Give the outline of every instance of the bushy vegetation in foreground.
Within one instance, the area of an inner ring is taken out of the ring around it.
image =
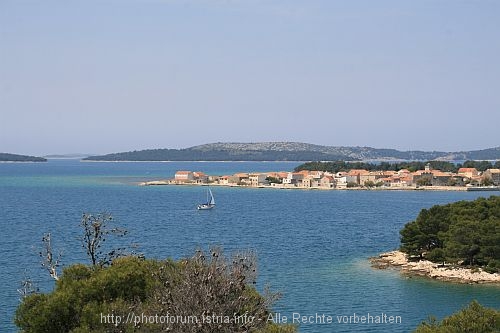
[[[492,196],[488,199],[482,198],[471,201],[461,201],[445,205],[437,205],[421,211],[415,220],[406,224],[400,232],[401,236],[401,250],[409,255],[427,259],[434,262],[447,262],[470,266],[477,266],[482,267],[489,272],[500,272],[500,196]]]
[[[487,333],[500,332],[500,311],[483,307],[478,302],[473,301],[465,308],[439,322],[434,317],[420,324],[414,332],[415,333],[453,333],[457,332],[466,333]]]
[[[191,258],[176,262],[169,260],[148,260],[130,256],[115,259],[111,265],[104,267],[78,264],[67,267],[56,282],[55,291],[43,295],[36,293],[25,297],[16,312],[15,322],[22,332],[31,333],[46,332],[73,332],[161,332],[165,331],[180,332],[261,332],[289,333],[295,331],[295,327],[275,325],[267,321],[271,303],[277,299],[277,294],[260,295],[253,286],[256,274],[255,259],[250,253],[242,253],[228,259],[216,248],[209,253],[199,251]]]
[[[272,304],[279,298],[279,294],[266,291],[261,295],[254,287],[257,276],[257,259],[252,251],[237,253],[227,258],[219,248],[211,248],[208,254],[200,250],[192,257],[178,261],[146,259],[141,255],[122,247],[113,249],[106,240],[110,237],[123,237],[128,232],[113,225],[114,219],[107,213],[94,214],[84,213],[80,225],[83,231],[81,243],[89,258],[90,265],[78,264],[67,267],[62,275],[58,274],[60,258],[52,248],[51,233],[43,235],[43,249],[39,252],[42,266],[55,281],[55,288],[52,292],[44,294],[38,292],[29,278],[23,281],[22,288],[18,290],[22,296],[22,301],[16,312],[15,323],[24,333],[60,333],[149,332],[210,333],[214,332],[227,333],[249,332],[262,333],[292,333],[296,331],[295,326],[277,325],[269,319]]]

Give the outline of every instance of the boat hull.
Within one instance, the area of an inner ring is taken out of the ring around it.
[[[215,205],[214,205],[200,204],[202,205],[198,205],[197,208],[199,210],[209,210],[215,207]]]

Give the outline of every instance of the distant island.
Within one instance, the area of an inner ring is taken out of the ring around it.
[[[49,159],[82,159],[87,157],[91,155],[89,154],[76,153],[73,153],[69,154],[57,154],[45,155],[42,157]]]
[[[450,161],[457,160],[500,160],[500,147],[472,151],[450,152],[401,151],[393,149],[382,149],[367,147],[356,147],[326,146],[294,142],[263,142],[259,143],[213,143],[181,149],[153,149],[115,153],[104,155],[85,157],[84,161],[332,161],[339,160],[350,161],[373,160],[446,160]]]
[[[48,160],[47,159],[40,157],[30,156],[26,155],[22,155],[6,153],[0,153],[0,162],[45,162]]]
[[[488,198],[479,198],[473,201],[461,201],[445,205],[437,205],[421,211],[415,220],[408,223],[401,230],[401,246],[399,251],[386,252],[371,260],[375,268],[400,267],[403,273],[411,275],[422,275],[440,280],[465,283],[500,283],[500,196],[492,196]]]

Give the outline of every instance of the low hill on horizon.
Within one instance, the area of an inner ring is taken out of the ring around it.
[[[75,153],[70,153],[68,154],[54,154],[44,155],[43,157],[47,159],[82,159],[92,155],[93,154]]]
[[[7,153],[0,153],[0,162],[44,162],[48,161],[45,158],[26,155],[22,155]]]
[[[500,147],[471,151],[451,152],[429,151],[401,151],[394,149],[385,149],[366,147],[327,146],[296,142],[271,142],[249,143],[226,143],[218,142],[181,149],[151,149],[116,153],[87,157],[82,160],[95,161],[328,161],[337,160],[352,161],[375,160],[443,160],[451,161],[456,160],[495,160],[500,159]]]

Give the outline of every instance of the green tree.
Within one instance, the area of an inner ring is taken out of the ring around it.
[[[407,169],[412,172],[424,169],[426,164],[429,164],[431,168],[449,172],[455,172],[458,170],[458,166],[453,163],[445,161],[430,161],[424,162],[420,161],[404,162],[393,163],[383,162],[379,164],[360,162],[332,161],[326,162],[314,161],[316,162],[307,162],[298,166],[294,170],[296,171],[307,170],[326,171],[334,173],[341,171],[347,171],[351,169],[364,169],[370,171],[386,171],[390,170],[394,171],[398,171],[402,169]]]
[[[440,262],[444,264],[446,260],[446,256],[445,251],[441,248],[435,248],[428,253],[427,252],[426,259],[427,259],[433,262]]]
[[[419,186],[431,186],[432,184],[432,177],[430,176],[424,176],[420,178],[419,178],[416,183]]]
[[[374,182],[369,180],[370,181],[366,181],[364,184],[365,187],[370,188],[375,187],[375,183]]]
[[[485,186],[489,186],[493,185],[493,182],[491,178],[489,177],[483,177],[482,180],[482,185]]]
[[[473,220],[471,221],[459,221],[451,226],[449,232],[445,235],[446,251],[448,258],[455,262],[462,261],[466,264],[471,265],[475,265],[475,257],[481,252],[481,242],[480,223]]]
[[[447,262],[466,265],[482,266],[490,272],[500,272],[500,196],[492,196],[488,199],[480,198],[473,201],[462,201],[441,206],[437,205],[421,211],[415,220],[408,223],[401,229],[401,251],[413,256],[418,256],[436,262]]]
[[[422,257],[424,253],[432,251],[433,249],[442,247],[443,243],[442,237],[442,233],[447,231],[450,223],[444,217],[447,213],[447,207],[433,206],[428,210],[424,209],[420,212],[415,221],[409,223],[400,231],[401,237],[401,250],[409,254]]]
[[[467,168],[475,168],[479,171],[484,171],[493,167],[493,165],[488,161],[478,161],[468,160],[463,163],[462,167]]]
[[[137,256],[101,256],[98,244],[104,241],[103,235],[108,235],[105,223],[109,218],[102,215],[91,218],[84,214],[83,224],[85,249],[89,249],[89,244],[94,244],[89,252],[96,251],[95,256],[89,254],[91,265],[77,264],[66,267],[55,282],[55,287],[52,292],[41,294],[32,286],[29,277],[20,292],[24,296],[16,311],[15,323],[23,333],[86,333],[151,332],[170,331],[182,333],[209,333],[213,332],[228,333],[250,332],[269,333],[289,333],[297,331],[295,326],[277,325],[267,320],[272,304],[280,297],[280,293],[272,293],[267,288],[262,295],[255,288],[257,273],[257,259],[252,251],[236,253],[228,258],[217,248],[210,249],[209,253],[200,250],[192,257],[175,262],[171,260],[150,260]],[[166,317],[170,315],[185,320],[141,321],[143,313],[147,317]],[[207,317],[220,319],[205,321]]]
[[[435,318],[431,318],[427,321],[420,324],[413,333],[453,333],[457,332],[466,333],[492,333],[500,331],[500,311],[483,307],[476,301],[472,301],[467,307],[439,322]]]
[[[253,286],[256,276],[256,258],[249,252],[234,255],[231,259],[225,257],[220,251],[216,249],[207,254],[199,250],[193,257],[176,262],[168,260],[147,260],[135,257],[124,257],[114,260],[111,266],[103,267],[96,267],[78,264],[66,268],[58,281],[53,292],[45,294],[35,294],[26,297],[17,309],[15,322],[22,331],[28,333],[47,332],[156,332],[163,331],[208,333],[213,332],[245,332],[260,329],[264,332],[294,332],[291,327],[283,327],[283,331],[279,327],[267,323],[270,306],[280,295],[273,293],[259,294]],[[126,319],[131,313],[163,316],[172,315],[185,317],[194,316],[200,320],[199,325],[176,322],[132,323],[123,321],[111,324],[101,319],[109,314]],[[256,318],[251,321],[242,321],[238,323],[205,322],[201,324],[202,316],[221,316],[230,318],[246,316]]]
[[[419,227],[415,221],[407,224],[405,226],[400,232],[401,238],[401,248],[400,246],[401,251],[413,256],[419,256],[421,259],[425,250],[425,243],[424,239],[425,235],[420,231]]]
[[[65,269],[61,277],[56,283],[54,291],[46,294],[36,294],[25,298],[16,311],[15,322],[22,332],[70,332],[77,328],[84,328],[90,331],[97,328],[104,328],[99,317],[100,312],[121,314],[120,310],[133,309],[135,304],[146,300],[146,296],[151,292],[154,282],[150,273],[156,265],[154,261],[147,261],[134,257],[128,257],[115,260],[114,264],[106,268],[97,268],[80,264],[73,265]]]

